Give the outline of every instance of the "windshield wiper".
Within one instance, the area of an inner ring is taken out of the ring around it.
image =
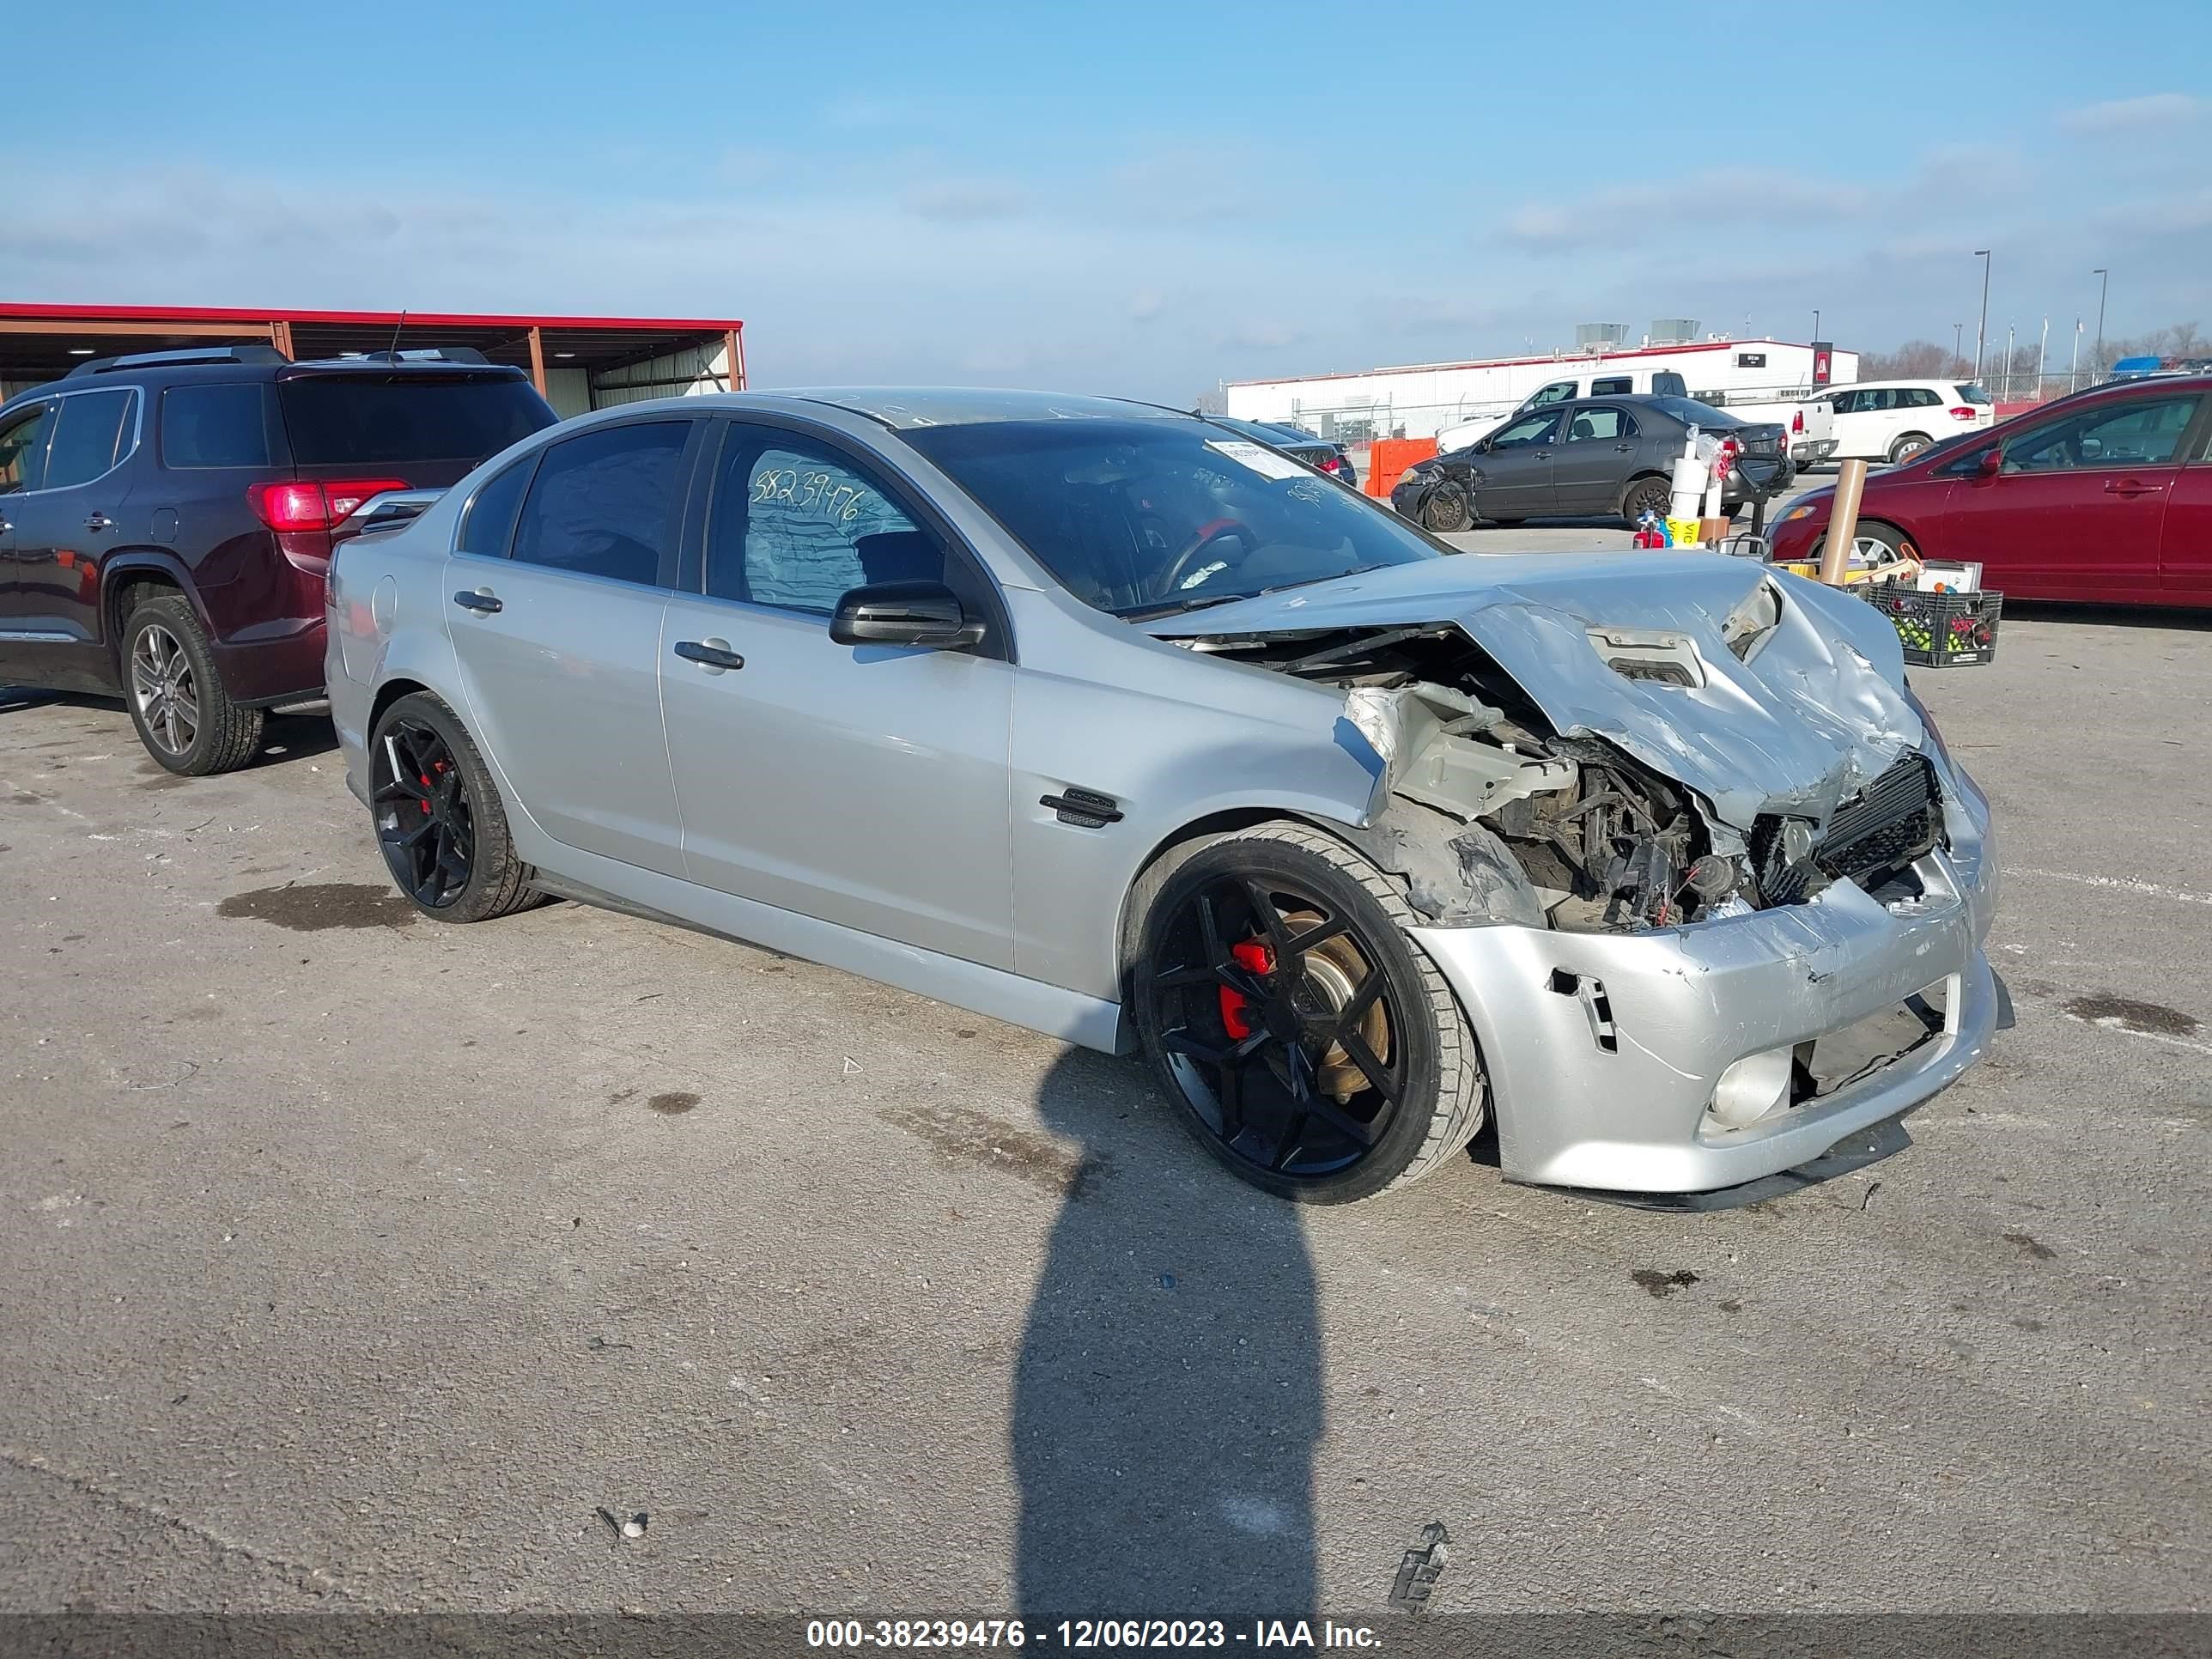
[[[1114,610],[1111,614],[1126,620],[1147,620],[1220,605],[1236,602],[1255,596],[1240,593],[1225,593]]]

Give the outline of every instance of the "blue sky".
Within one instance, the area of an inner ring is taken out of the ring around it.
[[[11,162],[0,191],[0,299],[743,316],[755,384],[928,380],[1036,385],[1188,399],[1222,380],[1504,352],[1566,342],[1577,320],[1698,317],[1708,328],[1806,337],[1818,306],[1826,335],[1865,349],[1974,328],[1983,246],[1996,249],[1990,329],[2033,337],[2047,313],[2059,367],[2076,311],[2094,317],[2096,264],[2112,268],[2112,335],[2212,316],[2212,11],[2195,3],[1859,6],[1816,22],[1805,7],[1524,6],[1235,4],[708,6],[106,4],[21,8],[9,23]]]

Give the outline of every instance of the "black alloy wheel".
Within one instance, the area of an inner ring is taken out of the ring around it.
[[[418,905],[433,911],[451,907],[467,889],[474,865],[476,842],[475,814],[463,775],[447,738],[425,721],[403,718],[387,722],[381,731],[373,762],[375,783],[372,800],[380,843],[394,880]]]
[[[1232,1160],[1296,1182],[1341,1174],[1364,1159],[1387,1133],[1408,1088],[1404,1007],[1386,972],[1341,908],[1279,875],[1223,874],[1197,885],[1170,914],[1150,967],[1167,1068],[1186,1105]]]
[[[1622,515],[1632,528],[1647,511],[1652,513],[1663,520],[1668,514],[1672,499],[1671,485],[1666,478],[1653,477],[1637,480],[1630,485],[1624,496]]]

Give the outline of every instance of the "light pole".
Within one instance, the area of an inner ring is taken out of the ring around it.
[[[1990,250],[1976,250],[1974,255],[1984,260],[1984,280],[1978,333],[1977,354],[1975,362],[1975,379],[1978,381],[1981,377],[1985,351],[1988,295],[1991,261]]]
[[[2091,272],[2100,276],[2100,291],[2095,350],[2093,356],[2093,372],[2101,373],[2103,368],[2102,356],[2106,293],[2108,289],[2109,273],[2106,268],[2097,268]]]
[[[2079,389],[2078,374],[2079,347],[2082,332],[2082,319],[2077,315],[2073,340],[2072,359],[2069,368],[2069,392]]]
[[[2008,323],[2008,339],[2004,375],[2005,395],[2008,399],[2011,393],[2014,368],[2015,359],[2015,331],[2014,325]]]
[[[1963,323],[1956,323],[1954,326],[1954,360],[1955,361],[1962,356],[1962,340]]]

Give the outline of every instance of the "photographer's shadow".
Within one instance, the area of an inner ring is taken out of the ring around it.
[[[1169,1103],[1135,1063],[1073,1050],[1056,1064],[1040,1090],[1040,1112],[1055,1133],[1083,1144],[1082,1168],[1055,1224],[1017,1364],[1011,1438],[1021,1499],[1015,1576],[1018,1611],[1030,1621],[1110,1617],[1310,1618],[1317,1594],[1311,1466],[1322,1427],[1322,1364],[1315,1278],[1298,1208],[1239,1183],[1182,1134]]]

